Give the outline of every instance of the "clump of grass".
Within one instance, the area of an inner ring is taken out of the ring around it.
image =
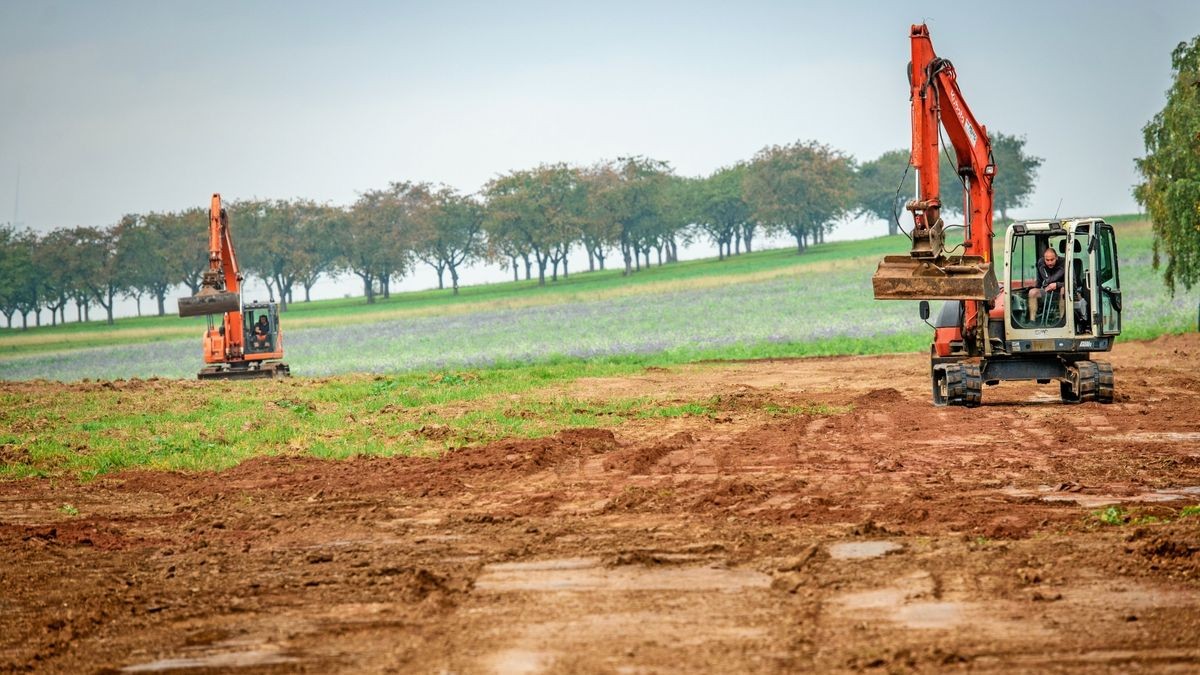
[[[1129,516],[1121,506],[1109,506],[1108,508],[1092,512],[1095,518],[1105,525],[1114,526],[1124,525],[1128,522]]]
[[[58,508],[59,512],[65,515],[73,517],[79,515],[79,510],[74,506],[68,503],[64,503]]]
[[[1182,507],[1178,518],[1184,518],[1194,516],[1200,516],[1200,504]]]

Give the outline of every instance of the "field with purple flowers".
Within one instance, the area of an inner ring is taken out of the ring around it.
[[[341,302],[296,306],[284,316],[287,358],[295,375],[324,376],[354,372],[384,373],[597,359],[622,359],[645,364],[669,364],[709,359],[894,352],[923,349],[929,331],[916,316],[915,303],[873,301],[869,280],[881,250],[902,250],[902,239],[887,238],[818,246],[802,257],[787,250],[761,252],[726,261],[701,261],[648,270],[625,279],[612,273],[578,274],[560,288],[518,287],[470,290],[458,298],[428,292],[397,296],[377,307]],[[198,323],[168,318],[141,322],[134,328],[84,333],[84,346],[111,336],[115,345],[74,347],[66,338],[80,335],[51,329],[0,338],[0,380],[45,379],[62,380],[164,377],[190,378],[200,366]],[[1150,230],[1142,223],[1121,224],[1122,282],[1126,297],[1125,338],[1142,339],[1187,329],[1195,319],[1195,300],[1184,293],[1172,298],[1151,266]]]

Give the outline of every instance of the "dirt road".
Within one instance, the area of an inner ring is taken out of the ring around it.
[[[627,378],[576,382],[571,393],[600,398],[633,395],[719,396],[717,415],[651,420],[457,451],[441,459],[368,459],[328,462],[292,457],[256,460],[219,474],[122,473],[84,485],[61,479],[0,484],[0,669],[17,671],[462,672],[762,672],[960,669],[1015,672],[1196,672],[1200,667],[1200,515],[1183,515],[1200,497],[1200,339],[1193,335],[1117,347],[1117,403],[1063,406],[1052,386],[1010,385],[987,389],[981,410],[935,409],[928,402],[925,358],[915,355],[699,365]]]

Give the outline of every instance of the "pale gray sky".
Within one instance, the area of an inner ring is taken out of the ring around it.
[[[816,3],[637,3],[73,2],[0,0],[0,222],[12,219],[20,166],[19,221],[33,228],[112,224],[124,213],[203,206],[213,190],[228,197],[303,197],[348,204],[359,192],[397,180],[439,180],[471,193],[497,173],[551,161],[582,163],[634,153],[668,160],[683,174],[696,175],[750,156],[763,145],[817,138],[864,160],[908,144],[909,131],[906,68],[909,24],[927,19],[937,52],[955,63],[964,93],[978,118],[992,129],[1028,136],[1028,150],[1046,160],[1027,216],[1053,213],[1062,197],[1064,214],[1133,212],[1134,157],[1142,153],[1140,128],[1163,105],[1172,47],[1200,31],[1200,2]]]

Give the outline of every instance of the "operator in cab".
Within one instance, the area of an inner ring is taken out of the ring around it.
[[[1063,293],[1065,278],[1065,266],[1052,246],[1047,246],[1043,253],[1042,259],[1037,263],[1037,287],[1030,290],[1028,296],[1029,321],[1032,323],[1037,318],[1039,299],[1053,292]]]
[[[268,318],[265,314],[260,316],[253,329],[252,344],[253,348],[260,349],[267,347],[270,342],[270,327]]]

